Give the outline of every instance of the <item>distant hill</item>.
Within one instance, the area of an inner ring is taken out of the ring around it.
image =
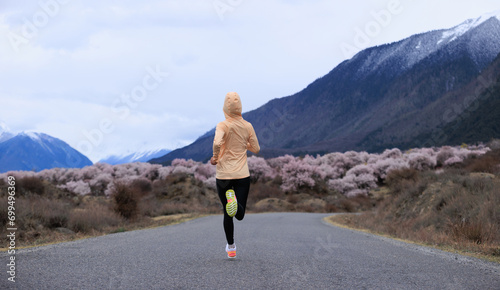
[[[139,152],[123,155],[112,155],[102,159],[98,162],[107,163],[113,165],[129,163],[140,162],[146,162],[152,159],[168,154],[172,150],[162,149],[158,149],[152,150],[147,151]]]
[[[63,141],[43,133],[25,132],[15,135],[10,133],[9,138],[5,138],[0,144],[0,172],[15,171],[38,171],[57,167],[64,168],[79,168],[93,164],[88,158],[73,148]]]
[[[444,114],[454,104],[463,104],[467,97],[463,90],[476,82],[476,78],[487,68],[500,53],[500,15],[491,14],[470,20],[450,29],[433,31],[412,36],[400,41],[363,50],[351,59],[341,63],[326,75],[318,79],[301,91],[291,96],[272,100],[258,109],[245,113],[243,117],[253,124],[261,144],[263,157],[271,157],[286,154],[302,155],[351,150],[377,152],[394,146],[412,146],[418,144],[420,137],[429,134],[453,121],[456,115]],[[190,158],[200,161],[209,160],[212,150],[213,134],[205,134],[193,143],[152,161],[162,163],[177,158]],[[458,115],[468,107],[462,107],[458,109]]]

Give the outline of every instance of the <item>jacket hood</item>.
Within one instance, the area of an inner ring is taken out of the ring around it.
[[[231,118],[241,117],[242,107],[241,101],[239,95],[235,92],[230,92],[226,95],[224,104],[223,109],[226,119]]]

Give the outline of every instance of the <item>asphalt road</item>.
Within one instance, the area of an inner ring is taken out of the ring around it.
[[[29,249],[21,250],[16,254],[16,283],[8,282],[5,266],[1,275],[0,288],[35,289],[455,289],[500,289],[500,265],[388,239],[364,233],[331,226],[322,221],[326,214],[282,213],[246,215],[244,221],[235,223],[235,238],[238,249],[238,257],[234,260],[227,259],[222,224],[222,215],[205,217],[177,225],[145,230],[121,233],[95,238]],[[0,257],[4,265],[8,263],[8,253],[1,253]]]

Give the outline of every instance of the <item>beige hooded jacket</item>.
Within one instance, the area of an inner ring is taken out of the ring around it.
[[[241,101],[239,96],[236,92],[231,92],[226,95],[223,109],[226,119],[225,121],[221,122],[217,125],[213,145],[213,160],[217,163],[216,174],[216,179],[240,179],[250,176],[247,161],[247,149],[256,154],[261,150],[253,127],[250,123],[243,119],[241,115],[242,109]]]

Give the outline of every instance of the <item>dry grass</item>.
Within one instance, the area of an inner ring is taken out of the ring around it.
[[[474,158],[466,161],[463,165],[468,171],[475,172],[481,172],[495,174],[500,174],[500,149],[496,149],[487,153],[479,158]]]
[[[111,197],[97,196],[81,196],[58,188],[53,184],[34,178],[22,178],[18,183],[16,205],[16,225],[18,229],[16,242],[18,247],[26,247],[66,241],[125,231],[165,225],[176,223],[205,214],[220,213],[221,209],[216,193],[188,175],[175,175],[163,180],[157,180],[153,183],[146,179],[135,179],[127,186],[123,184],[115,184],[115,189]],[[4,225],[7,221],[7,207],[6,188],[7,184],[3,182],[0,186],[0,220]],[[0,232],[0,243],[7,244],[6,233],[6,227],[1,227]]]
[[[37,196],[31,196],[29,197],[21,197],[16,200],[16,218],[17,236],[16,243],[20,245],[35,243],[49,233],[54,232],[59,228],[63,228],[67,226],[71,205],[68,201],[60,200],[52,200],[45,197]],[[2,227],[0,231],[0,240],[6,245],[6,228]],[[6,203],[6,199],[2,198],[0,202],[0,206],[2,210],[7,209]],[[0,213],[3,216],[6,212]]]
[[[357,228],[367,229],[371,231],[430,245],[448,247],[457,250],[485,255],[500,260],[500,197],[498,190],[500,186],[500,178],[487,175],[478,175],[463,169],[449,169],[438,175],[432,172],[421,173],[404,170],[391,173],[388,179],[389,195],[375,212],[367,212],[357,216],[334,217],[336,222]],[[480,159],[476,159],[474,164],[484,164]]]
[[[172,225],[180,223],[197,218],[201,217],[204,215],[194,214],[177,214],[179,215],[161,216],[154,218],[147,218],[139,219],[134,223],[124,223],[113,227],[109,226],[103,227],[102,230],[93,229],[88,232],[84,232],[68,233],[45,229],[40,231],[38,235],[30,239],[25,239],[15,245],[19,249],[58,243],[71,241],[88,238],[121,232]],[[7,248],[0,248],[0,252],[7,251]]]
[[[69,216],[68,228],[75,232],[79,232],[88,234],[94,231],[99,232],[106,228],[111,228],[116,227],[121,225],[125,222],[122,217],[107,206],[95,203],[91,203],[84,208],[79,208],[72,210]]]

